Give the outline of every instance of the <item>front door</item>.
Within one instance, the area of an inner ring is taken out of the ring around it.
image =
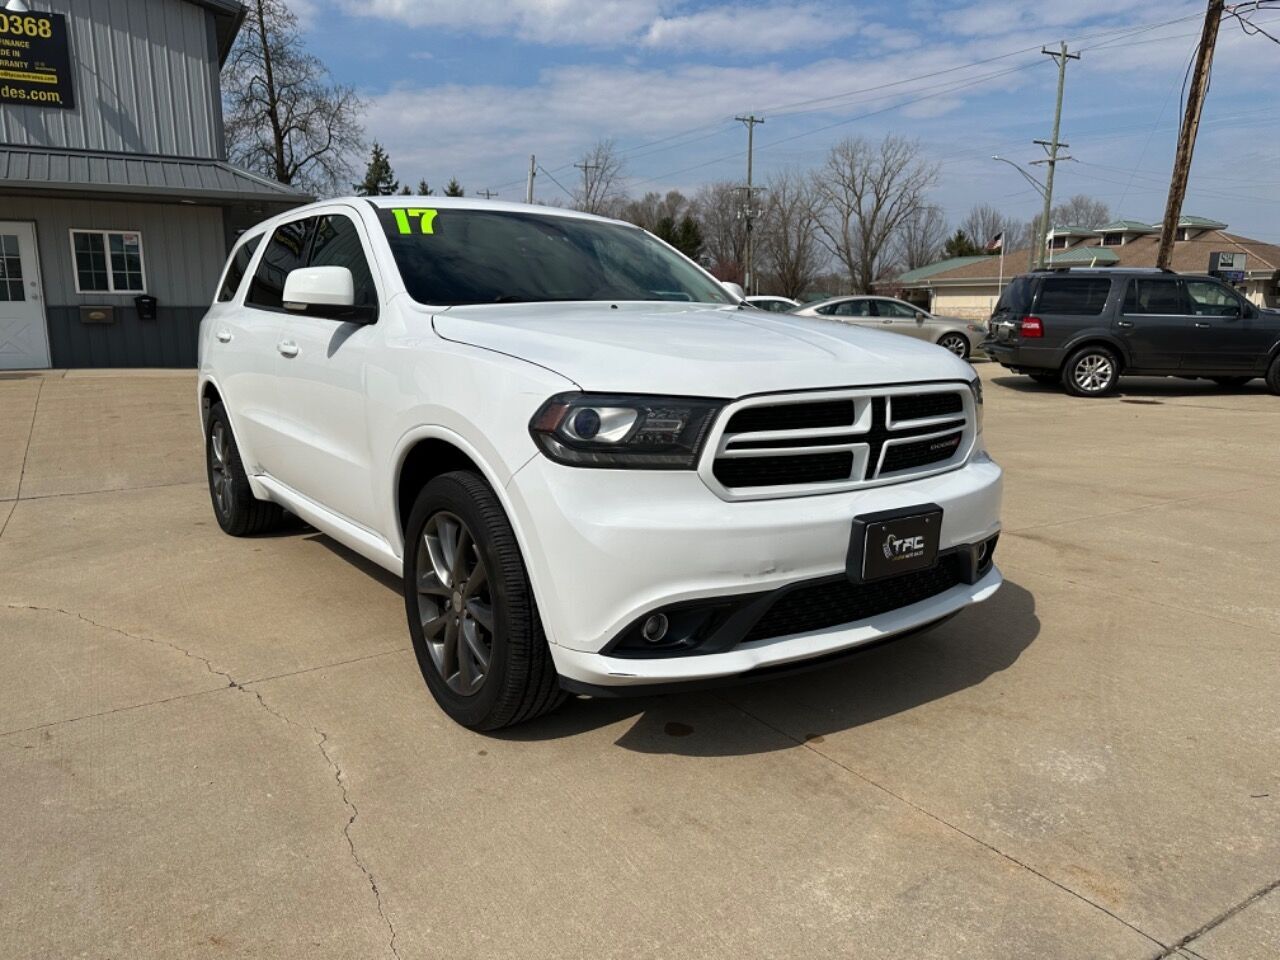
[[[1216,280],[1200,280],[1186,279],[1185,286],[1195,317],[1197,333],[1197,350],[1184,359],[1183,368],[1189,371],[1260,373],[1265,369],[1269,349],[1274,340],[1274,333],[1234,291]]]
[[[41,287],[34,225],[27,222],[0,221],[0,369],[48,368],[50,364],[47,328]]]

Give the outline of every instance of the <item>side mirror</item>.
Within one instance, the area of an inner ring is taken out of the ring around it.
[[[746,295],[742,286],[732,281],[722,281],[722,286],[739,300],[744,300]]]
[[[314,316],[363,322],[368,319],[354,307],[354,282],[350,268],[338,266],[321,266],[296,269],[287,274],[282,299],[285,310]]]

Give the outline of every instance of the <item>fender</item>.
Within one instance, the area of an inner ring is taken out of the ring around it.
[[[1127,343],[1120,337],[1105,328],[1092,328],[1075,336],[1062,348],[1063,354],[1063,362],[1073,352],[1081,346],[1087,343],[1099,342],[1107,344],[1116,350],[1125,368],[1132,366],[1132,357]]]

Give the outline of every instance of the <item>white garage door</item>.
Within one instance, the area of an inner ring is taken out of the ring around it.
[[[47,330],[39,274],[34,225],[24,222],[0,221],[0,369],[48,368],[50,364]]]

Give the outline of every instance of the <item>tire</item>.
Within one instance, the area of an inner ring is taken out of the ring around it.
[[[210,409],[206,431],[206,466],[210,495],[215,516],[222,530],[231,536],[242,537],[265,533],[284,525],[285,513],[279,505],[255,497],[249,484],[224,405],[218,401]]]
[[[1078,350],[1069,357],[1062,370],[1060,379],[1067,392],[1075,397],[1102,397],[1114,392],[1120,375],[1120,361],[1114,351],[1104,345],[1089,345]]]
[[[565,699],[536,607],[526,568],[508,518],[490,487],[475,472],[457,471],[434,478],[421,490],[411,512],[406,532],[404,587],[407,617],[413,645],[425,682],[439,706],[454,721],[473,730],[486,731],[524,722],[552,711]]]
[[[1215,384],[1224,389],[1238,389],[1244,386],[1253,378],[1244,376],[1227,376],[1225,377],[1216,377],[1210,378]]]
[[[1058,384],[1060,379],[1058,373],[1048,372],[1043,372],[1039,373],[1031,373],[1027,375],[1035,382],[1039,384],[1049,386]]]
[[[1280,353],[1272,361],[1268,369],[1265,380],[1267,386],[1271,393],[1280,397]]]
[[[952,332],[944,334],[936,343],[962,359],[968,360],[971,353],[971,346],[968,339],[964,335]]]

